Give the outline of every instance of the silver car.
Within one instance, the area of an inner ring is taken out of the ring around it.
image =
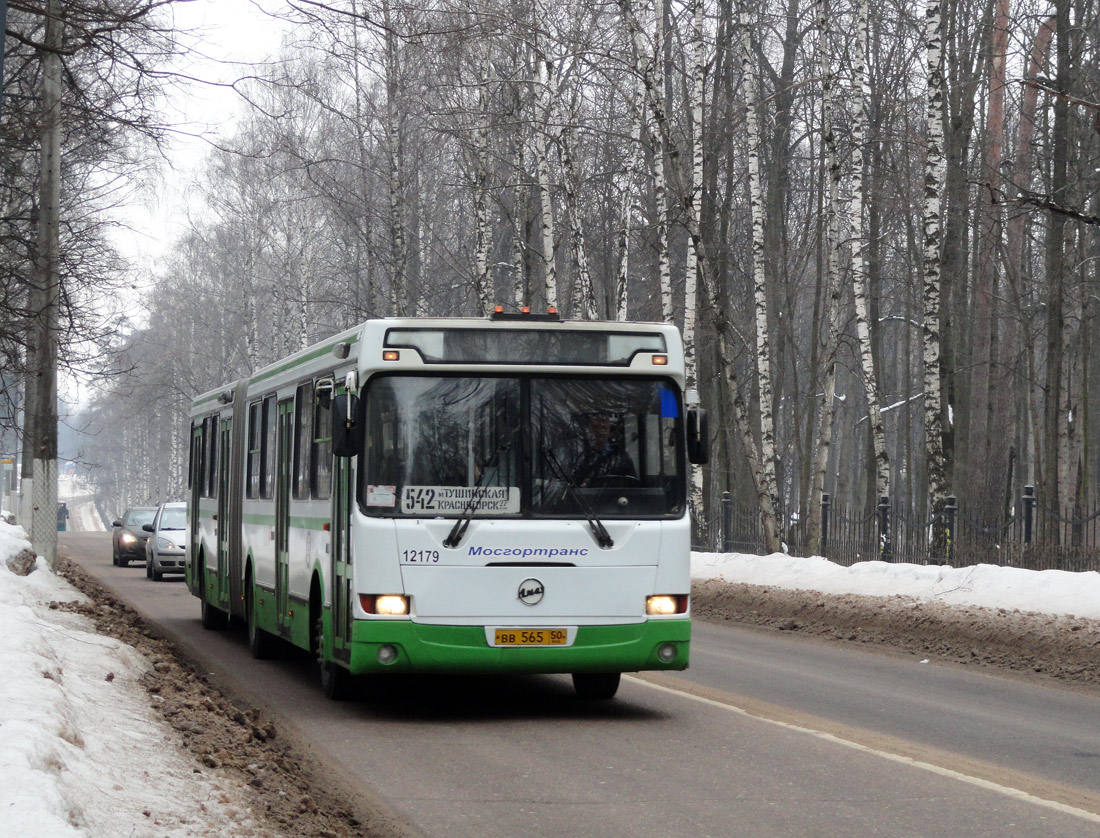
[[[152,522],[144,525],[142,529],[149,533],[146,545],[146,576],[156,581],[161,581],[165,573],[184,573],[186,565],[187,537],[186,502],[172,502],[160,505]]]

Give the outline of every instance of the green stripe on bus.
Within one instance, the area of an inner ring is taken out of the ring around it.
[[[333,346],[345,343],[351,345],[359,342],[359,336],[357,334],[352,336],[320,345],[313,350],[291,361],[269,369],[257,374],[250,379],[250,383],[256,384],[287,371],[295,368],[307,362],[331,353]]]
[[[331,521],[328,517],[316,517],[290,516],[289,525],[294,528],[312,530],[323,530],[325,525]],[[250,525],[260,525],[275,526],[275,516],[271,514],[247,513],[242,515],[242,523]]]

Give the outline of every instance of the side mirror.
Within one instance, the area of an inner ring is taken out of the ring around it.
[[[703,465],[709,462],[709,433],[706,409],[692,407],[686,411],[687,453],[690,462],[697,465]]]
[[[112,522],[112,527],[119,527],[123,526],[121,518]]]
[[[142,526],[142,530],[151,533],[155,532],[153,525],[151,523],[147,523]]]
[[[334,455],[340,457],[355,457],[360,451],[362,434],[359,424],[359,401],[357,396],[345,393],[336,395],[332,398],[331,416],[332,422],[331,428],[332,450]]]

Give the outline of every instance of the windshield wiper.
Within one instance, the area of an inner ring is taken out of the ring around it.
[[[463,511],[461,516],[456,520],[454,525],[442,543],[445,548],[453,548],[458,546],[462,539],[475,511],[480,505],[480,490],[482,481],[492,466],[487,465],[481,471],[472,489],[470,499]]]
[[[510,449],[520,427],[518,424],[513,427],[506,440],[493,452],[493,456],[482,468],[472,489],[471,496],[462,513],[442,543],[445,548],[454,548],[459,545],[467,529],[475,511],[480,507],[483,495],[479,492],[482,482],[489,471],[497,467],[501,453]]]
[[[581,510],[594,534],[599,547],[607,549],[614,546],[614,542],[608,531],[585,498],[577,492],[577,485],[566,473],[551,450],[544,445],[542,449],[542,453],[564,484],[568,494]]]

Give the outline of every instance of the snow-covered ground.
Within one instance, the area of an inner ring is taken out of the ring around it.
[[[148,665],[140,653],[114,639],[96,633],[87,617],[48,607],[50,602],[86,599],[64,579],[53,574],[40,557],[29,576],[19,576],[8,570],[7,559],[30,547],[22,528],[0,522],[0,707],[0,835],[51,838],[86,836],[148,838],[238,835],[248,816],[238,807],[243,795],[226,781],[212,775],[195,773],[195,758],[167,742],[177,741],[175,732],[157,718],[140,680]]]
[[[140,679],[147,664],[137,652],[115,640],[97,634],[84,617],[48,607],[51,601],[83,600],[83,595],[50,571],[40,558],[32,574],[21,578],[7,569],[7,558],[28,547],[22,528],[0,523],[0,693],[0,833],[45,838],[56,836],[161,837],[240,834],[241,812],[234,809],[235,791],[213,777],[195,773],[193,757],[164,743],[175,735],[154,713]],[[846,569],[819,558],[696,553],[691,557],[694,577],[825,592],[907,596],[947,602],[1100,618],[1100,573],[1037,572],[987,566],[961,569],[867,562]]]
[[[822,558],[796,558],[781,554],[762,556],[734,554],[692,553],[692,576],[697,579],[719,578],[729,582],[816,591],[828,594],[898,595],[953,605],[968,605],[1070,615],[1091,619],[1100,619],[1100,572],[1076,573],[1056,570],[1034,571],[985,564],[960,568],[887,563],[875,561],[858,563],[850,567],[841,566]]]

